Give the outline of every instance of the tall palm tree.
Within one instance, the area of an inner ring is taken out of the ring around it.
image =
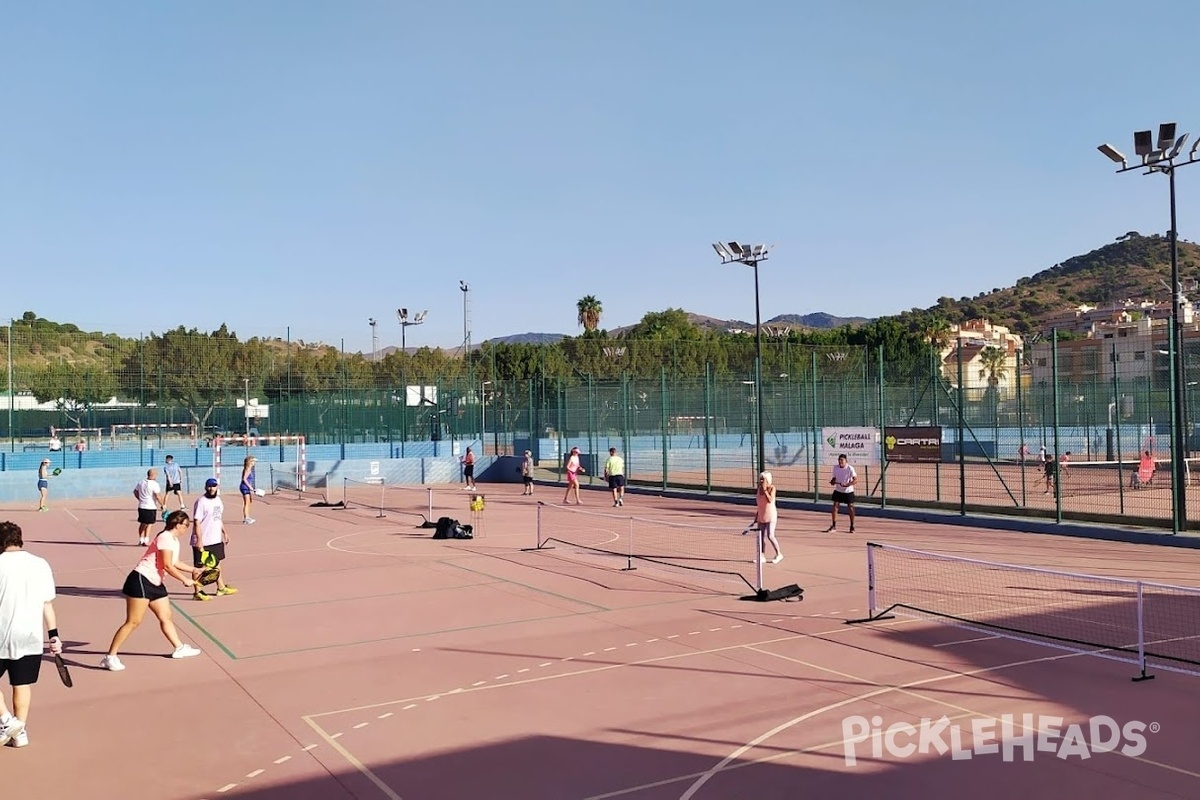
[[[990,346],[982,349],[979,355],[979,359],[981,367],[980,377],[986,379],[991,389],[995,390],[1001,381],[1006,380],[1006,369],[1007,355],[999,348]]]
[[[981,378],[986,378],[988,385],[985,396],[990,396],[995,434],[998,440],[999,420],[999,383],[1006,378],[1006,368],[1007,356],[1005,352],[999,348],[989,345],[981,350],[979,356]]]
[[[603,311],[601,302],[595,296],[586,295],[577,302],[578,322],[584,328],[587,333],[593,332],[598,328]]]
[[[942,317],[934,317],[926,323],[922,332],[924,337],[939,354],[950,342],[952,338],[950,326],[947,320]]]
[[[934,375],[939,379],[943,378],[941,363],[943,352],[953,338],[949,322],[943,317],[938,316],[928,319],[921,330],[922,337],[930,344],[932,361],[931,366]]]

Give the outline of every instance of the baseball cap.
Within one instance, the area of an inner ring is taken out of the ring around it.
[[[205,483],[206,488],[219,486],[219,481],[214,478],[209,478]]]

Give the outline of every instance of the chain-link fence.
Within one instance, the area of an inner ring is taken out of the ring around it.
[[[764,449],[761,458],[784,496],[827,500],[830,462],[842,443],[853,441],[859,501],[1058,519],[1122,519],[1162,528],[1172,525],[1172,401],[1168,337],[1149,333],[1105,340],[1047,338],[1001,361],[981,362],[977,348],[958,345],[939,350],[915,340],[877,349],[849,345],[811,346],[773,339],[763,342],[761,371],[751,335],[668,341],[583,337],[550,344],[487,344],[468,353],[423,349],[374,357],[282,336],[241,341],[223,330],[210,334],[180,329],[130,340],[25,318],[2,330],[11,394],[3,409],[4,469],[25,469],[49,450],[67,453],[204,448],[218,435],[265,437],[302,434],[310,445],[388,445],[391,458],[427,452],[416,443],[476,441],[485,455],[533,453],[546,474],[558,474],[572,445],[584,451],[588,480],[596,481],[611,446],[625,455],[629,480],[635,484],[714,491],[749,491],[755,484],[760,423]],[[1189,419],[1200,374],[1200,345],[1187,343],[1184,408],[1189,452],[1198,445]],[[87,459],[62,456],[63,466],[87,466]],[[1190,484],[1192,462],[1184,460],[1184,484]],[[1200,509],[1188,493],[1189,519]]]

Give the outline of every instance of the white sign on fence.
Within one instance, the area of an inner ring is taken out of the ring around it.
[[[879,459],[879,430],[871,427],[831,427],[822,429],[821,464],[835,464],[839,455],[844,453],[851,464],[860,464],[877,463]]]
[[[370,469],[370,475],[375,476],[379,475],[380,469],[380,462],[376,461],[371,461],[369,465]]]

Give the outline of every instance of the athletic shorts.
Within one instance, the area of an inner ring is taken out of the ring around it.
[[[166,493],[172,493],[170,492],[181,493],[181,483],[167,483],[166,489]]]
[[[153,524],[157,521],[158,517],[157,509],[138,508],[138,523],[148,525]]]
[[[10,685],[14,687],[30,685],[37,683],[41,668],[42,654],[39,653],[13,660],[0,659],[0,675],[8,674]]]
[[[854,505],[855,493],[851,492],[845,492],[836,490],[832,492],[832,500],[835,502],[840,502],[849,505]]]
[[[526,475],[523,478],[523,483],[526,485],[532,485],[533,481],[532,476]]]
[[[614,475],[608,477],[608,484],[611,489],[621,488],[625,486],[625,475]]]
[[[205,546],[204,550],[214,555],[219,564],[225,560],[225,546],[223,542],[217,544]],[[193,566],[197,568],[205,568],[202,560],[200,548],[192,547],[193,557]]]
[[[140,573],[135,570],[130,572],[122,588],[122,594],[128,597],[140,599],[146,599],[152,601],[168,597],[168,592],[165,586],[160,584],[153,584]]]
[[[239,485],[239,490],[242,495],[250,495],[254,493],[254,489],[244,482]]]
[[[463,470],[464,477],[470,478],[474,476],[474,464],[464,465],[464,472]]]

